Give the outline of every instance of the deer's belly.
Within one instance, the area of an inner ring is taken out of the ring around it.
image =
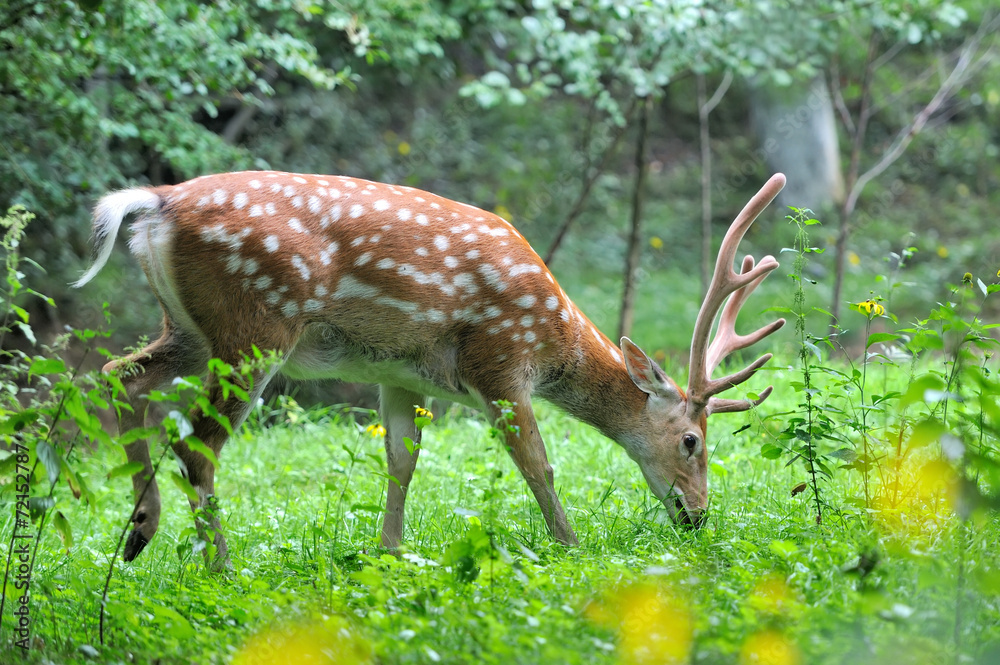
[[[313,324],[302,336],[281,367],[281,373],[295,380],[336,379],[350,382],[383,384],[407,389],[421,394],[448,399],[479,409],[482,404],[465,386],[458,373],[455,347],[444,344],[414,351],[402,348],[377,347],[358,342],[338,327],[322,324]]]

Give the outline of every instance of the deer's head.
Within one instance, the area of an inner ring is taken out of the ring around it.
[[[645,434],[626,448],[639,465],[651,489],[677,522],[701,526],[707,507],[707,417],[715,413],[745,411],[763,402],[773,390],[769,387],[753,400],[722,399],[716,395],[747,380],[772,357],[768,352],[743,369],[718,379],[712,379],[711,374],[726,356],[760,341],[783,326],[786,320],[779,319],[748,335],[738,335],[735,330],[736,318],[744,302],[765,277],[780,264],[770,255],[756,264],[752,256],[745,257],[739,274],[733,270],[737,248],[747,229],[784,186],[785,176],[776,173],[744,208],[726,233],[720,249],[713,277],[697,317],[691,344],[688,388],[684,391],[646,354],[625,336],[620,343],[629,376],[646,396],[642,429]],[[715,337],[710,341],[713,325],[718,316],[719,322]]]

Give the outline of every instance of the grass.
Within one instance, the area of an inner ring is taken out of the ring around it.
[[[376,547],[386,484],[381,440],[368,435],[348,411],[305,412],[289,402],[273,427],[261,428],[255,419],[226,445],[217,481],[234,568],[224,575],[210,574],[191,550],[194,532],[185,497],[162,477],[164,513],[159,533],[134,564],[116,563],[107,610],[106,645],[98,644],[98,615],[104,576],[131,499],[128,478],[107,479],[107,471],[125,460],[120,451],[102,447],[75,467],[95,496],[89,506],[73,501],[65,484],[56,489],[57,504],[76,537],[68,553],[51,527],[44,532],[31,586],[34,645],[26,662],[177,663],[323,662],[646,663],[994,663],[1000,654],[1000,536],[995,513],[977,512],[970,522],[958,520],[943,491],[917,496],[903,510],[867,512],[850,504],[861,493],[860,474],[841,470],[821,488],[831,509],[822,525],[815,524],[809,492],[791,492],[807,476],[802,464],[761,458],[761,443],[774,442],[785,415],[796,408],[795,374],[778,363],[763,381],[775,383],[775,395],[755,414],[715,416],[709,426],[711,516],[707,527],[695,532],[675,527],[651,495],[638,469],[616,445],[544,403],[536,406],[560,493],[582,546],[568,550],[551,541],[526,486],[481,419],[458,409],[439,414],[428,430],[407,505],[406,552],[399,560]],[[18,659],[5,610],[0,663]],[[306,661],[306,654],[325,649],[329,660]],[[891,368],[892,378],[905,383],[907,370]],[[0,532],[6,542],[12,526],[8,518]]]

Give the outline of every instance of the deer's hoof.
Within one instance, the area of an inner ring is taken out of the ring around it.
[[[123,554],[123,561],[130,562],[138,556],[148,543],[149,541],[141,532],[137,527],[129,535],[126,541]]]

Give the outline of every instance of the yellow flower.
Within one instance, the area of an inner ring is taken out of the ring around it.
[[[859,256],[855,252],[851,251],[847,254],[848,261],[852,266],[856,266],[860,265],[861,261]]]
[[[885,314],[885,308],[876,301],[871,299],[855,304],[854,307],[861,313],[869,317],[881,316]]]
[[[502,204],[498,204],[494,210],[494,213],[508,222],[513,222],[513,216],[510,210],[506,206]]]
[[[585,612],[594,623],[617,630],[619,637],[619,659],[625,665],[669,665],[689,662],[693,642],[694,622],[683,601],[663,590],[647,584],[641,584],[623,590],[605,601],[591,604]]]
[[[750,636],[741,650],[739,662],[743,665],[798,665],[801,661],[801,655],[796,645],[786,636],[775,630],[766,630]]]
[[[386,434],[386,430],[384,426],[379,423],[372,423],[367,426],[365,431],[374,438],[380,437],[384,437]]]
[[[403,141],[398,144],[397,149],[400,155],[407,156],[411,151],[411,145],[407,142]]]
[[[664,245],[663,240],[657,236],[652,236],[649,241],[650,245],[655,249],[662,249]]]
[[[940,258],[947,258],[949,254],[949,250],[944,246],[942,245],[937,248],[936,252]]]
[[[369,665],[372,661],[372,647],[352,632],[349,624],[338,616],[325,621],[312,623],[302,626],[288,625],[271,628],[251,637],[237,653],[232,661],[234,665],[299,665],[303,663],[336,663],[344,665]]]
[[[421,407],[415,407],[415,416],[430,419],[428,420],[433,420],[434,416],[432,412],[425,408]]]

